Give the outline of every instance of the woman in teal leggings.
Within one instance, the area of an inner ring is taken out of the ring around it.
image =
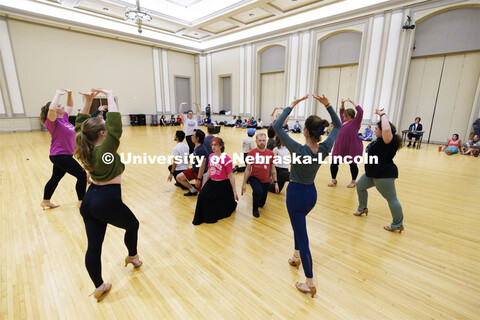
[[[401,147],[401,137],[396,132],[396,128],[389,121],[383,109],[379,110],[378,109],[374,112],[380,116],[380,122],[377,123],[374,134],[378,138],[368,145],[366,151],[369,156],[378,156],[378,164],[365,164],[365,172],[357,183],[357,191],[359,202],[358,210],[353,214],[356,216],[368,215],[367,203],[368,199],[368,194],[367,189],[375,186],[380,193],[388,202],[393,220],[390,226],[384,226],[385,230],[393,232],[404,230],[402,208],[397,198],[394,181],[398,176],[398,171],[397,167],[393,162],[396,153]]]

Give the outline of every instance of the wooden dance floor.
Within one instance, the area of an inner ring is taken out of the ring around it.
[[[123,199],[140,221],[138,251],[144,263],[140,269],[124,268],[123,262],[127,252],[123,242],[124,231],[109,225],[103,248],[103,279],[113,284],[112,292],[101,304],[88,295],[95,290],[83,263],[87,244],[83,222],[76,206],[75,179],[66,174],[51,199],[62,207],[43,211],[40,206],[44,186],[51,174],[52,165],[48,158],[50,139],[49,132],[0,133],[0,280],[0,319],[441,319],[475,319],[480,315],[480,224],[480,159],[459,155],[451,156],[438,152],[438,146],[423,144],[420,150],[402,148],[395,159],[401,173],[396,183],[398,197],[403,207],[405,232],[396,235],[382,229],[392,221],[387,203],[374,188],[369,191],[369,216],[360,218],[352,215],[358,203],[355,189],[345,188],[351,179],[348,165],[340,165],[337,188],[328,188],[330,173],[328,164],[321,167],[315,181],[318,193],[317,205],[307,219],[317,293],[314,299],[297,291],[295,281],[305,281],[303,270],[290,267],[287,262],[293,251],[293,236],[285,204],[285,189],[278,195],[270,194],[259,219],[252,218],[251,209],[251,188],[240,200],[236,211],[231,217],[214,224],[191,225],[197,197],[183,197],[184,191],[167,182],[167,165],[127,165],[123,177]],[[136,155],[170,155],[175,143],[173,139],[176,128],[148,127],[125,127],[119,151]],[[226,153],[239,152],[247,130],[223,128],[220,135],[226,141]],[[244,176],[235,174],[238,193]],[[293,134],[299,142],[304,143],[303,135]]]

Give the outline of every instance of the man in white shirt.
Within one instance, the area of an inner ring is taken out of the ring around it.
[[[198,129],[198,121],[201,117],[200,113],[200,109],[199,104],[195,102],[196,107],[197,109],[197,113],[195,118],[192,110],[188,110],[187,112],[187,116],[186,117],[183,113],[183,106],[187,104],[186,102],[182,102],[179,107],[179,111],[183,119],[183,123],[186,137],[186,139],[189,149],[189,153],[193,153],[195,146],[193,142],[192,141],[192,136],[194,132],[195,129]]]
[[[172,164],[168,168],[170,174],[166,180],[170,182],[174,177],[176,182],[175,185],[180,187],[185,190],[188,190],[176,180],[177,175],[188,169],[189,165],[188,161],[189,151],[189,147],[183,142],[185,138],[185,134],[182,130],[177,130],[174,139],[177,143],[173,150],[173,155],[174,159]]]
[[[244,156],[244,161],[250,151],[256,148],[256,144],[252,137],[255,135],[256,129],[251,128],[247,130],[247,135],[248,135],[243,141],[242,145],[242,149]],[[233,173],[240,172],[244,172],[246,168],[246,166],[238,167],[240,166],[236,165],[233,170]]]

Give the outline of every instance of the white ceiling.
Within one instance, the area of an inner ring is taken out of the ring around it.
[[[153,20],[144,24],[142,34],[137,34],[137,28],[133,22],[125,21],[125,8],[135,8],[135,0],[0,0],[0,11],[9,16],[60,25],[68,25],[77,30],[88,29],[98,30],[102,33],[115,34],[161,45],[169,45],[196,51],[208,50],[212,48],[227,45],[234,42],[242,41],[311,23],[317,23],[336,15],[349,13],[353,14],[366,7],[375,6],[384,3],[402,3],[398,0],[248,0],[140,0],[140,6],[148,10]]]

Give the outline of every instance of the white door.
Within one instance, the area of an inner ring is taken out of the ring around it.
[[[353,100],[355,99],[357,79],[358,69],[358,64],[338,67],[327,67],[319,68],[318,83],[316,94],[322,95],[323,93],[328,98],[331,104],[337,112],[340,107],[342,98],[343,99],[351,98]],[[319,102],[315,102],[316,107],[316,111],[315,113],[323,119],[330,121],[330,117],[327,111]],[[350,107],[347,103],[346,107]]]
[[[269,73],[261,75],[261,98],[260,109],[257,113],[257,120],[260,116],[264,125],[268,125],[270,122],[270,116],[272,112],[275,107],[286,107],[284,100],[285,93],[284,82],[284,72],[277,72],[275,73]]]
[[[456,132],[463,141],[468,135],[472,124],[468,123],[471,113],[476,90],[480,74],[480,52],[470,52],[458,54],[429,57],[413,58],[411,62],[404,103],[399,130],[405,130],[414,120],[418,116],[422,118],[422,125],[425,132],[423,141],[435,143],[443,143]]]

